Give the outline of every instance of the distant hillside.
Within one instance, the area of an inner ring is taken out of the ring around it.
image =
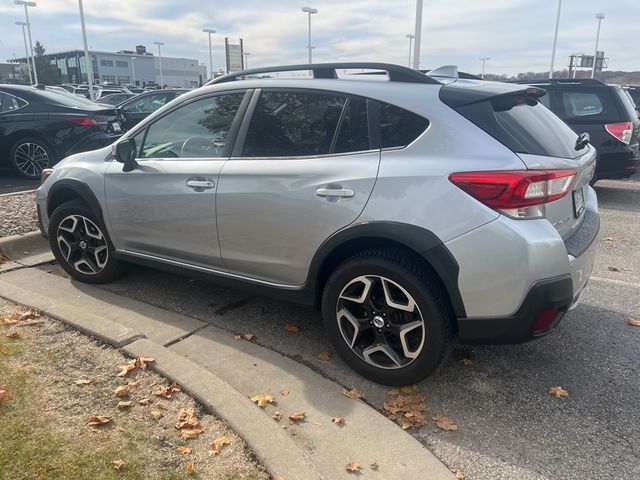
[[[596,78],[607,83],[612,83],[626,85],[640,86],[640,71],[627,72],[621,71],[605,71],[596,73]],[[548,72],[528,72],[510,76],[508,75],[498,75],[486,74],[485,77],[488,80],[506,81],[511,80],[536,80],[547,79],[549,74]],[[569,72],[566,68],[565,70],[554,72],[554,77],[559,78],[565,78],[569,76]],[[576,76],[589,78],[591,72],[586,70],[579,70]]]

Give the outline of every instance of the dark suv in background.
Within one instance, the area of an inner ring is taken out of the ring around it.
[[[547,95],[538,100],[546,106],[562,119],[578,134],[585,132],[590,135],[591,143],[599,154],[594,180],[609,178],[627,178],[635,173],[640,159],[639,144],[640,120],[632,100],[620,85],[608,85],[596,79],[550,79],[552,80],[517,82],[536,86],[547,91]]]

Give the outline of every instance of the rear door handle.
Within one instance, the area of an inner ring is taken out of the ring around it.
[[[321,187],[316,190],[316,195],[322,197],[334,197],[347,198],[351,198],[355,196],[355,192],[353,190],[344,188],[327,188]]]
[[[189,179],[188,181],[187,179],[186,185],[191,188],[198,190],[210,189],[214,188],[215,184],[212,180]]]

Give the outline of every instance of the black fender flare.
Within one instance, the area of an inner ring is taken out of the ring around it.
[[[89,186],[82,182],[76,179],[67,178],[59,180],[52,185],[47,193],[47,213],[49,218],[53,212],[51,206],[51,200],[55,197],[57,193],[63,190],[68,190],[72,191],[88,205],[100,224],[100,228],[105,228],[104,216],[103,213],[102,208],[95,195]]]

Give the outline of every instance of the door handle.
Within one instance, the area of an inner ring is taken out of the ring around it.
[[[315,192],[317,196],[324,197],[332,197],[347,198],[351,198],[355,196],[355,192],[353,190],[344,188],[330,188],[320,187]]]
[[[210,189],[214,188],[215,184],[212,180],[201,180],[191,179],[186,181],[186,185],[191,188],[198,190]]]

